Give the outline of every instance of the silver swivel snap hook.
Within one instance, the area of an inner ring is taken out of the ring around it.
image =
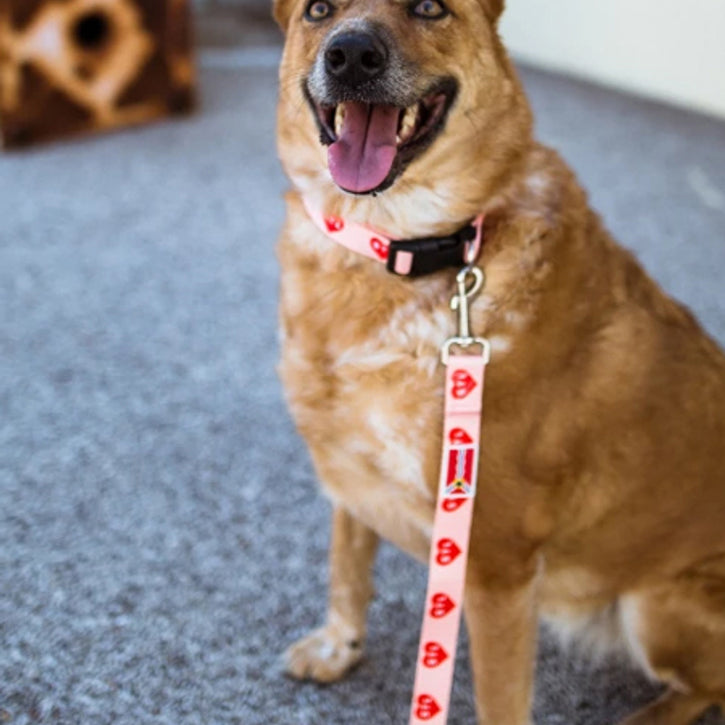
[[[485,281],[485,276],[483,272],[479,267],[469,266],[460,271],[456,277],[457,293],[453,298],[450,305],[452,310],[458,312],[459,328],[458,336],[463,339],[467,339],[471,338],[470,330],[469,303],[478,296],[484,285]]]
[[[490,343],[487,339],[473,336],[470,329],[470,304],[481,292],[485,283],[485,274],[480,268],[473,265],[468,265],[457,274],[456,279],[457,291],[450,304],[452,310],[458,312],[458,335],[448,340],[445,344],[442,351],[442,358],[444,365],[448,365],[451,353],[451,349],[455,346],[467,350],[472,347],[479,347],[487,365],[490,361],[491,353]]]

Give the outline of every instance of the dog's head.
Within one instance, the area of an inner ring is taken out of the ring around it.
[[[497,35],[497,24],[504,0],[275,0],[275,16],[288,37],[281,70],[280,149],[284,166],[295,184],[302,189],[326,185],[352,195],[395,194],[396,190],[426,187],[447,198],[466,189],[472,197],[472,183],[478,189],[493,184],[527,144],[530,136],[530,115],[524,96]]]

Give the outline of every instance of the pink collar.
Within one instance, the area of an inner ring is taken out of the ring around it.
[[[303,196],[303,202],[310,218],[321,231],[332,240],[355,252],[386,265],[389,271],[400,276],[415,277],[452,267],[459,268],[476,262],[482,247],[484,214],[480,215],[471,223],[451,236],[399,241],[364,226],[337,216],[327,215]]]

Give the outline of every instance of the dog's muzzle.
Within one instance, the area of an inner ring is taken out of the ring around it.
[[[376,193],[389,187],[411,161],[427,148],[442,128],[457,91],[457,82],[449,77],[431,79],[421,93],[421,77],[415,65],[405,60],[384,27],[368,21],[353,21],[333,31],[320,50],[311,73],[304,83],[303,91],[315,115],[321,134],[321,142],[328,147],[328,166],[335,183],[343,190],[356,194]]]

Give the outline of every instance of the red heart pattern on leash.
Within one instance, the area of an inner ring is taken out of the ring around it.
[[[439,481],[438,504],[433,528],[427,599],[416,669],[415,687],[411,705],[411,724],[432,725],[446,723],[449,718],[449,704],[461,611],[465,591],[466,567],[469,551],[469,534],[471,529],[480,445],[482,402],[487,359],[456,354],[450,357],[445,390],[445,409],[442,464]]]
[[[430,615],[436,619],[442,619],[455,609],[456,605],[454,601],[444,593],[437,593],[432,598],[432,606],[430,610]]]
[[[442,507],[445,512],[449,513],[453,513],[462,507],[466,503],[468,499],[459,498],[455,499],[447,499],[443,501]]]
[[[441,712],[441,708],[433,697],[427,694],[421,694],[418,698],[417,702],[416,717],[423,721],[428,721],[432,719]]]
[[[453,383],[452,394],[455,399],[459,400],[466,399],[477,386],[476,380],[464,369],[455,370],[452,376]]]
[[[456,543],[451,539],[446,538],[439,541],[437,545],[438,553],[436,557],[436,562],[441,566],[448,566],[454,562],[459,557],[462,552]]]
[[[389,255],[389,251],[386,245],[378,238],[375,237],[370,240],[370,246],[374,253],[383,261],[387,260]]]
[[[473,443],[473,439],[471,437],[464,429],[460,428],[455,428],[450,432],[449,437],[450,443],[453,445],[468,445]]]
[[[430,669],[436,668],[449,658],[448,654],[440,644],[436,642],[427,642],[424,648],[424,653],[423,662],[424,666]]]
[[[325,224],[329,232],[332,233],[341,232],[344,228],[345,225],[343,219],[335,216],[332,216],[325,218]]]

